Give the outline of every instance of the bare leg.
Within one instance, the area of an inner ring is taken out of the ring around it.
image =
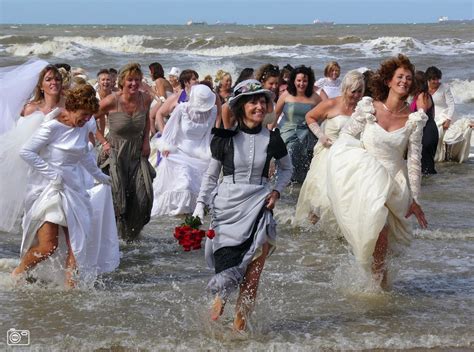
[[[265,261],[269,251],[269,243],[264,243],[262,250],[262,255],[257,259],[251,262],[248,267],[243,281],[240,287],[240,292],[237,300],[234,321],[234,329],[240,331],[245,330],[247,321],[255,303],[257,292],[260,276],[264,266]]]
[[[49,222],[45,222],[39,229],[37,233],[38,244],[35,246],[30,248],[23,257],[18,267],[13,270],[12,275],[13,277],[17,277],[21,275],[26,271],[30,269],[53,254],[56,249],[58,245],[58,225]]]
[[[373,255],[374,260],[372,266],[372,272],[375,280],[380,282],[381,288],[386,289],[387,283],[387,274],[385,265],[385,261],[388,247],[388,228],[385,226],[380,233],[377,241]]]
[[[223,314],[226,301],[221,297],[217,294],[212,303],[211,310],[211,319],[213,320],[217,320]]]
[[[64,230],[68,251],[66,261],[66,272],[65,287],[68,288],[75,288],[76,284],[74,280],[74,275],[76,272],[76,267],[77,269],[75,257],[71,246],[68,228],[63,228]]]

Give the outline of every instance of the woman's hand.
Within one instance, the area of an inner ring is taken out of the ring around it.
[[[149,157],[150,153],[150,144],[148,140],[144,140],[142,146],[142,156],[145,157]]]
[[[164,157],[168,157],[170,153],[170,152],[166,150],[162,152],[161,151],[161,155]]]
[[[109,142],[106,142],[102,143],[102,149],[105,154],[108,155],[110,154],[111,147]]]
[[[414,214],[419,224],[423,230],[425,227],[426,229],[428,224],[423,211],[422,212],[421,206],[414,201],[413,201],[409,208],[407,214],[404,216],[407,218]]]
[[[267,209],[271,210],[274,209],[276,203],[280,196],[279,192],[275,190],[274,190],[267,196],[266,201],[266,205]]]
[[[450,119],[446,119],[446,120],[442,125],[444,130],[447,130],[449,128],[451,121]]]

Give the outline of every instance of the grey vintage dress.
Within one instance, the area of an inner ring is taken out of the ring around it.
[[[291,179],[292,165],[284,143],[278,131],[270,131],[260,125],[252,130],[242,126],[235,131],[215,129],[211,147],[212,158],[203,179],[198,201],[211,206],[211,227],[216,234],[213,240],[207,239],[205,255],[208,264],[216,273],[209,282],[208,289],[214,294],[218,293],[225,299],[242,281],[249,263],[260,255],[261,248],[267,241],[274,249],[276,237],[276,225],[271,211],[266,208],[266,197],[274,190],[281,192]],[[272,186],[268,180],[269,165],[272,158],[276,158],[277,172],[276,183]],[[217,184],[222,169],[223,175],[222,181],[217,187],[217,193],[213,192]]]
[[[143,133],[148,116],[147,112],[143,106],[131,115],[122,111],[117,99],[117,111],[109,113],[109,132],[106,137],[111,145],[111,153],[101,165],[102,169],[112,177],[112,189],[115,213],[119,234],[123,239],[132,240],[138,236],[144,226],[149,222],[153,201],[153,179],[156,173],[147,158],[142,156]]]

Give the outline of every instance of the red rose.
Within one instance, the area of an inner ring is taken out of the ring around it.
[[[206,235],[209,239],[213,239],[215,236],[215,231],[213,229],[209,229],[206,234]]]
[[[186,235],[186,231],[181,227],[177,227],[175,228],[174,237],[178,240],[179,240],[185,236]]]
[[[203,248],[201,246],[201,244],[200,242],[195,244],[191,247],[195,250]]]

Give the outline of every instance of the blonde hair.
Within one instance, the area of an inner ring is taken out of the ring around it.
[[[341,86],[341,92],[343,96],[344,96],[347,91],[348,91],[352,92],[358,90],[360,88],[365,89],[365,83],[363,74],[356,70],[352,70],[348,72],[347,72],[342,81]]]
[[[70,74],[65,68],[61,67],[57,69],[58,70],[62,78],[62,84],[65,89],[66,89],[70,86],[71,82],[71,76]]]
[[[214,81],[216,83],[219,85],[220,85],[221,81],[227,76],[231,77],[230,73],[220,69],[220,70],[217,71]]]
[[[117,84],[120,89],[124,88],[123,87],[123,84],[127,75],[137,75],[143,78],[143,75],[140,64],[136,63],[128,63],[123,67],[121,68],[119,73],[118,75]]]
[[[335,69],[339,70],[339,73],[341,70],[340,65],[335,61],[330,61],[326,66],[324,70],[324,76],[327,77],[328,77],[331,71]]]

